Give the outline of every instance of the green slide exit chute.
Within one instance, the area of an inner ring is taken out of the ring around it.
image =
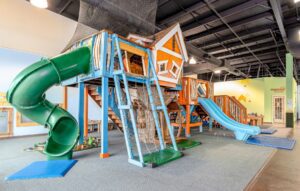
[[[7,93],[7,100],[21,113],[32,120],[49,128],[49,136],[44,149],[44,153],[48,156],[48,159],[70,159],[72,156],[72,149],[77,144],[79,136],[79,127],[75,118],[69,113],[63,109],[45,99],[45,93],[49,88],[66,80],[81,74],[87,74],[90,70],[90,51],[88,47],[83,47],[68,53],[60,55],[51,59],[44,59],[31,65],[18,74],[12,83]]]

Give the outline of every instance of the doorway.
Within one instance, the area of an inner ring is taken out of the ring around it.
[[[273,119],[273,123],[285,123],[285,96],[273,96],[272,103]]]

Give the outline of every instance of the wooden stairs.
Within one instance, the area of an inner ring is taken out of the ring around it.
[[[97,87],[92,85],[88,85],[87,87],[88,89],[88,93],[92,99],[96,102],[98,106],[102,107],[101,102],[102,99],[100,94],[97,91]],[[117,127],[120,131],[123,131],[123,127],[122,122],[121,120],[115,112],[109,107],[108,110],[108,115],[111,120]]]

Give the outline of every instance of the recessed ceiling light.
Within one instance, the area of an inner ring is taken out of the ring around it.
[[[47,0],[30,0],[30,3],[34,6],[40,8],[47,8],[48,7],[48,3]]]
[[[300,2],[300,0],[294,0],[294,3],[296,3]]]
[[[194,57],[191,57],[189,61],[189,64],[196,64],[197,62]]]

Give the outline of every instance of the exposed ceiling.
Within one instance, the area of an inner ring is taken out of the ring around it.
[[[253,78],[267,76],[285,76],[285,56],[288,47],[278,19],[282,19],[283,28],[287,34],[294,28],[300,27],[300,19],[297,5],[291,0],[271,0],[277,3],[278,7],[274,9],[274,5],[270,3],[270,0],[188,0],[183,1],[179,0],[158,0],[158,7],[156,17],[156,24],[158,29],[163,29],[177,22],[180,23],[187,43],[195,48],[193,53],[201,52],[201,61],[198,56],[198,66],[187,65],[184,70],[190,73],[196,73],[203,79],[218,81],[248,77]],[[80,0],[48,0],[50,10],[77,21],[79,13]],[[212,69],[207,66],[208,60],[216,60],[229,65],[233,71],[245,73],[245,75],[237,76],[224,71],[220,74],[213,74]],[[300,75],[300,61],[295,59],[295,77],[298,82],[298,75]]]

